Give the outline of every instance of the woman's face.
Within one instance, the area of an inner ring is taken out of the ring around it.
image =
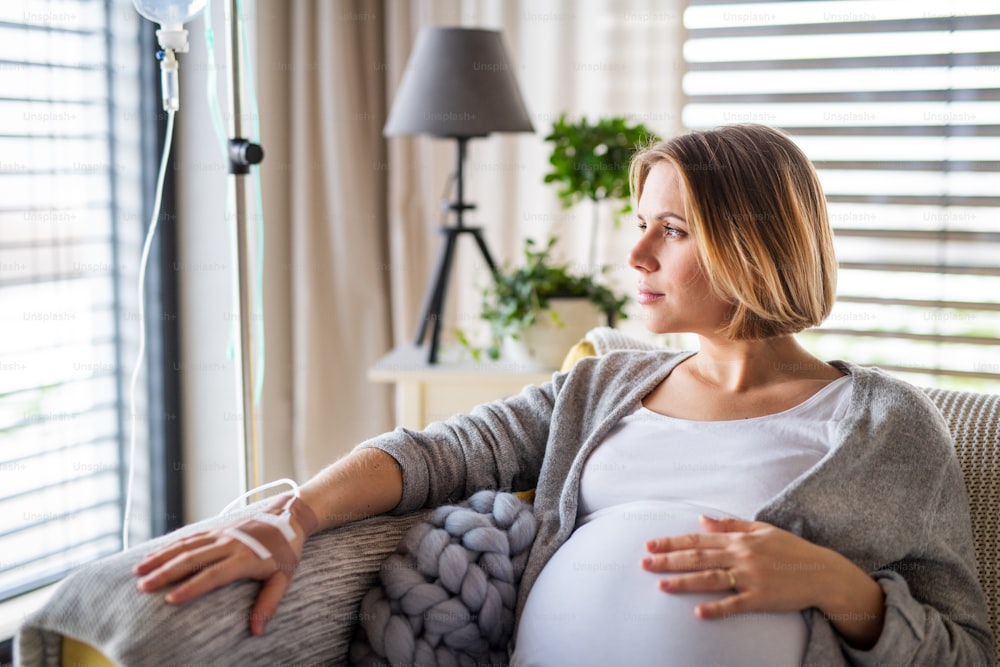
[[[644,184],[637,211],[640,237],[628,256],[629,265],[639,272],[638,303],[642,306],[647,328],[654,333],[691,332],[712,337],[727,321],[733,308],[714,294],[700,266],[696,243],[684,217],[685,203],[677,170],[671,163],[663,161],[652,166]]]

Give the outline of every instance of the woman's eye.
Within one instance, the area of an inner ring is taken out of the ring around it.
[[[684,231],[671,225],[663,224],[662,227],[662,238],[680,238],[687,235]],[[636,224],[639,231],[644,233],[648,228],[647,223],[641,221]]]

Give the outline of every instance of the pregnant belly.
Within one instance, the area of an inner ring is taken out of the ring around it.
[[[661,665],[710,667],[716,665],[788,667],[802,663],[808,632],[800,613],[753,613],[712,620],[697,619],[693,609],[700,603],[725,597],[732,592],[667,594],[658,590],[657,581],[670,575],[646,572],[639,565],[646,553],[644,545],[649,538],[703,531],[697,517],[703,513],[718,515],[725,513],[689,504],[646,501],[623,504],[596,512],[587,522],[579,526],[545,566],[531,590],[520,619],[512,666],[612,665]]]

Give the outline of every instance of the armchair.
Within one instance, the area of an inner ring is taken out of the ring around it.
[[[374,517],[319,534],[307,541],[300,569],[264,637],[252,637],[247,630],[248,614],[258,588],[257,582],[242,582],[223,588],[181,607],[167,606],[159,594],[138,594],[131,568],[154,545],[178,535],[205,529],[218,519],[191,525],[171,535],[81,568],[60,585],[49,603],[25,621],[15,641],[16,663],[25,667],[85,664],[101,666],[101,653],[115,663],[139,667],[172,664],[272,665],[276,664],[346,665],[347,652],[359,619],[359,601],[376,580],[380,565],[423,512],[399,517]],[[1000,637],[1000,526],[996,518],[1000,513],[1000,395],[924,389],[943,414],[951,430],[969,494],[979,576],[989,604],[991,628]],[[593,332],[568,357],[567,362],[586,354],[601,354],[610,349],[646,346],[604,328]],[[79,651],[92,651],[93,661],[81,659]]]

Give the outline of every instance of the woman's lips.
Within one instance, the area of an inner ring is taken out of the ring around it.
[[[640,305],[647,305],[660,300],[664,297],[664,294],[653,291],[643,286],[639,286],[637,300]]]

